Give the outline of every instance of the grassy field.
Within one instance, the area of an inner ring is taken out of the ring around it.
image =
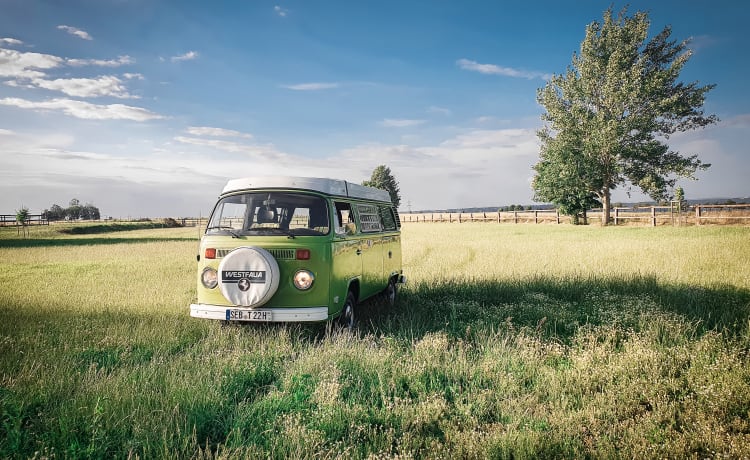
[[[32,228],[30,239],[18,239],[15,229],[0,229],[0,458],[526,458],[742,458],[750,455],[750,227],[576,227],[567,225],[407,224],[403,230],[404,268],[409,280],[394,309],[373,303],[362,305],[356,333],[339,333],[321,325],[226,326],[189,317],[188,306],[194,297],[197,229],[152,229],[64,236],[51,227]]]

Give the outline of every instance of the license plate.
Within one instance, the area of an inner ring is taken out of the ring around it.
[[[227,309],[226,312],[226,321],[245,321],[268,322],[272,322],[272,311],[268,310],[249,310]]]

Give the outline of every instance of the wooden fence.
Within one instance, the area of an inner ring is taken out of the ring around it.
[[[28,216],[25,222],[26,225],[49,225],[49,221],[40,214],[33,215],[28,215]],[[19,224],[16,219],[16,215],[0,215],[0,226],[18,226]]]
[[[452,223],[481,222],[493,222],[500,223],[504,222],[523,223],[555,223],[570,222],[570,217],[562,215],[556,210],[540,210],[497,212],[465,213],[412,213],[408,214],[404,213],[400,214],[401,222],[437,222]]]
[[[736,225],[750,224],[750,203],[739,205],[694,205],[679,211],[673,206],[623,207],[612,208],[610,216],[614,225],[627,225],[631,224],[656,226],[661,225],[694,225],[715,224]],[[562,215],[556,209],[536,210],[466,213],[401,213],[401,222],[467,223],[476,222],[553,224],[568,223],[572,222],[570,216]],[[588,223],[601,223],[601,209],[589,210],[588,217]]]

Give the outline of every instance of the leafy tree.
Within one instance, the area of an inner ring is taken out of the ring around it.
[[[70,201],[70,206],[67,208],[63,208],[57,204],[53,204],[50,209],[46,209],[42,214],[43,217],[51,221],[61,220],[66,218],[75,219],[99,220],[101,215],[100,211],[97,207],[90,203],[81,206],[79,199],[74,199]]]
[[[670,39],[672,29],[668,26],[648,40],[649,19],[647,13],[640,12],[628,17],[626,8],[614,15],[611,6],[604,14],[603,22],[593,22],[587,26],[579,54],[573,54],[572,63],[564,74],[553,76],[537,94],[537,100],[547,111],[541,116],[546,125],[538,133],[542,146],[542,163],[548,163],[537,168],[537,175],[551,175],[534,180],[540,188],[535,190],[539,196],[547,196],[548,184],[553,183],[554,175],[564,170],[565,166],[557,164],[564,159],[575,159],[575,170],[581,177],[580,182],[568,181],[560,187],[586,199],[585,191],[602,203],[602,224],[609,224],[611,190],[629,183],[658,201],[666,197],[668,188],[673,187],[677,177],[693,178],[696,170],[710,167],[695,156],[684,156],[670,149],[666,142],[672,134],[706,126],[719,121],[715,115],[704,115],[702,108],[706,95],[715,85],[700,86],[698,82],[686,83],[678,81],[680,73],[691,56],[688,39],[679,43]]]
[[[16,222],[20,225],[23,230],[24,237],[27,235],[27,230],[26,228],[29,217],[29,211],[27,207],[23,207],[16,211]],[[20,233],[20,227],[19,230]]]
[[[389,191],[392,202],[397,209],[401,201],[398,183],[392,174],[390,168],[384,165],[378,165],[373,171],[370,180],[363,181],[362,185]]]
[[[534,200],[554,203],[561,213],[571,216],[573,224],[579,224],[581,219],[587,224],[587,210],[594,208],[602,205],[591,190],[595,188],[598,181],[596,177],[588,174],[580,156],[563,142],[566,134],[562,134],[555,138],[546,138],[547,133],[542,132],[539,136],[544,139],[542,143],[541,160],[533,168],[537,173],[533,179],[532,186],[535,193]]]
[[[675,194],[674,198],[676,202],[682,203],[685,201],[685,197],[684,190],[682,187],[678,186],[675,190]]]
[[[100,213],[99,209],[92,204],[88,203],[81,208],[81,218],[88,220],[100,220]]]
[[[61,220],[65,218],[65,210],[60,206],[56,204],[53,204],[49,211],[45,211],[47,214],[47,220]]]

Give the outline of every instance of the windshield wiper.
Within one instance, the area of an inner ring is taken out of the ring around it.
[[[222,230],[226,231],[231,234],[232,238],[241,238],[238,234],[234,232],[235,228],[234,227],[224,226],[210,226],[212,227],[207,227],[206,231],[211,230]]]
[[[288,236],[286,237],[290,239],[295,239],[296,237],[294,233],[293,234],[291,230],[277,227],[267,227],[263,228],[257,228],[251,229],[251,231],[266,232],[279,232]]]

